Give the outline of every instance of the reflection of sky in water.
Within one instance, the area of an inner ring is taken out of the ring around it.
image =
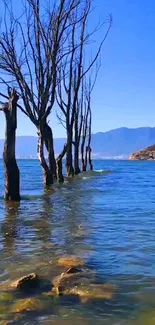
[[[48,313],[42,317],[50,321],[62,314],[65,322],[65,313],[69,314],[67,320],[76,323],[80,325],[98,323],[107,325],[126,324],[125,320],[129,319],[129,325],[132,316],[140,317],[135,313],[140,312],[140,307],[144,311],[154,307],[155,295],[155,278],[154,274],[155,262],[155,245],[154,236],[155,232],[154,189],[155,170],[153,162],[109,161],[95,162],[95,169],[102,170],[102,169],[111,170],[111,173],[90,173],[79,177],[75,180],[66,183],[62,186],[56,185],[52,191],[44,192],[42,188],[42,176],[39,164],[35,161],[20,161],[21,179],[21,191],[24,198],[19,205],[6,205],[3,199],[3,179],[2,162],[0,162],[0,216],[1,220],[0,229],[0,280],[6,280],[10,277],[16,277],[24,272],[37,270],[48,277],[53,276],[53,272],[59,272],[55,267],[57,257],[66,254],[74,254],[84,259],[89,267],[97,271],[98,281],[103,282],[111,281],[118,286],[118,292],[113,302],[96,302],[93,306],[77,304],[70,309],[70,301],[61,303],[58,301],[52,316]],[[40,323],[44,324],[40,317]]]

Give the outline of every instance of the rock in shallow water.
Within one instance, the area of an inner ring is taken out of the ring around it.
[[[18,289],[22,291],[28,290],[33,288],[37,288],[39,284],[39,276],[35,273],[31,273],[31,274],[24,276],[17,280],[11,283],[10,288],[14,289]]]
[[[44,305],[39,299],[35,298],[29,298],[27,299],[20,299],[18,300],[12,305],[11,310],[12,313],[21,313],[35,311],[39,311],[44,309]]]
[[[95,284],[94,279],[93,273],[92,273],[88,271],[82,272],[82,270],[81,269],[73,268],[69,268],[67,271],[56,277],[54,279],[52,283],[53,285],[53,289],[52,291],[56,293],[58,295],[74,295],[78,296],[81,300],[83,302],[94,299],[103,299],[108,300],[113,298],[115,286],[114,288],[114,285],[108,284]]]
[[[53,289],[57,295],[59,295],[63,293],[65,287],[67,286],[71,286],[72,284],[71,278],[73,278],[74,283],[75,285],[76,277],[78,281],[79,279],[79,273],[83,272],[82,271],[82,270],[75,267],[71,267],[61,274],[55,277],[52,282],[54,288]]]
[[[91,284],[87,286],[77,286],[71,289],[70,290],[70,294],[78,295],[83,303],[89,300],[98,299],[112,300],[114,293],[114,286],[113,286],[109,284]]]
[[[81,260],[75,256],[65,256],[60,258],[59,257],[58,263],[60,266],[69,267],[76,267],[83,266],[85,264],[83,260]]]

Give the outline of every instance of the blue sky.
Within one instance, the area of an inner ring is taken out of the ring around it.
[[[91,27],[95,26],[99,18],[105,19],[110,12],[113,16],[113,26],[103,48],[102,55],[102,65],[94,91],[92,103],[93,115],[93,132],[105,131],[123,126],[129,127],[150,126],[155,126],[155,0],[93,0],[96,8],[92,15]],[[19,113],[18,126],[17,135],[36,135],[36,131],[32,124],[26,117]],[[54,111],[50,118],[51,123],[55,137],[61,137],[65,135],[65,130],[58,124]],[[0,138],[4,138],[5,126],[4,118],[1,112],[0,117]],[[103,36],[98,33],[97,40]]]

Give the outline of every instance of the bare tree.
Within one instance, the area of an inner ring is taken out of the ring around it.
[[[17,122],[17,103],[19,98],[17,93],[15,89],[11,89],[9,88],[8,90],[9,102],[5,103],[2,107],[1,109],[4,113],[6,121],[6,126],[5,139],[3,157],[5,169],[5,199],[8,200],[16,201],[20,201],[20,175],[16,160],[15,153],[15,145]]]
[[[21,14],[18,18],[13,9],[17,5],[15,0],[9,1],[3,0],[5,14],[1,25],[0,40],[0,71],[1,75],[0,80],[2,84],[8,86],[12,82],[16,88],[21,101],[21,106],[22,110],[30,119],[37,129],[39,139],[38,144],[38,151],[40,163],[43,169],[45,186],[53,183],[53,177],[56,176],[56,165],[54,153],[53,138],[52,131],[46,120],[50,114],[54,104],[55,100],[56,87],[59,82],[57,73],[64,57],[70,53],[70,49],[68,46],[68,41],[72,29],[76,23],[74,19],[74,12],[77,12],[80,5],[80,0],[53,0],[46,7],[41,6],[40,0],[25,0],[25,2],[20,1],[23,6]],[[48,164],[44,157],[44,144],[48,152]],[[3,93],[0,93],[1,96],[7,96]]]
[[[76,22],[73,27],[69,38],[68,39],[69,45],[71,50],[68,56],[66,56],[59,70],[59,79],[63,81],[58,85],[57,90],[57,102],[62,114],[59,119],[66,128],[67,138],[66,166],[67,176],[71,176],[80,172],[79,165],[79,144],[81,136],[82,128],[82,124],[80,123],[84,120],[83,113],[83,100],[79,97],[81,97],[81,92],[82,84],[83,80],[87,74],[92,68],[98,59],[104,42],[108,34],[112,24],[112,20],[111,15],[108,23],[108,27],[105,34],[100,43],[94,56],[90,60],[86,59],[85,53],[87,48],[87,45],[90,44],[92,35],[98,30],[100,26],[97,26],[91,33],[87,32],[87,25],[88,21],[92,8],[92,0],[83,0],[83,6],[81,9],[81,13],[80,24],[77,22],[80,20],[74,18]],[[74,143],[74,169],[73,166],[73,160],[72,149]],[[80,40],[80,44],[81,45],[77,46],[77,41],[78,37]],[[77,11],[73,14],[77,15]],[[85,118],[86,121],[86,115]]]
[[[87,165],[89,161],[89,164],[90,170],[93,170],[92,155],[91,141],[92,139],[92,108],[91,101],[92,93],[94,89],[97,79],[101,64],[99,63],[101,62],[97,62],[95,70],[95,74],[93,76],[92,70],[89,75],[88,82],[86,78],[85,79],[85,84],[83,88],[84,106],[84,114],[82,124],[82,129],[81,150],[82,170],[85,171],[87,170]]]

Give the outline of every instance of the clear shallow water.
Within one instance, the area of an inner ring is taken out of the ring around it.
[[[38,161],[19,161],[21,173],[21,191],[23,198],[19,205],[8,205],[3,200],[4,180],[3,164],[0,160],[0,283],[10,279],[15,279],[22,275],[34,271],[49,279],[61,271],[55,266],[58,257],[68,254],[75,255],[83,259],[89,268],[97,271],[98,283],[113,283],[116,287],[116,293],[111,301],[94,300],[84,304],[70,299],[59,298],[45,302],[45,308],[42,312],[28,313],[24,319],[18,320],[17,324],[66,324],[91,325],[95,324],[116,325],[134,325],[155,324],[155,166],[154,162],[110,161],[94,161],[95,170],[110,170],[111,172],[106,174],[102,173],[84,174],[72,181],[61,186],[55,186],[53,190],[44,192],[42,185],[42,174]],[[5,317],[8,302],[0,302],[0,320]]]

